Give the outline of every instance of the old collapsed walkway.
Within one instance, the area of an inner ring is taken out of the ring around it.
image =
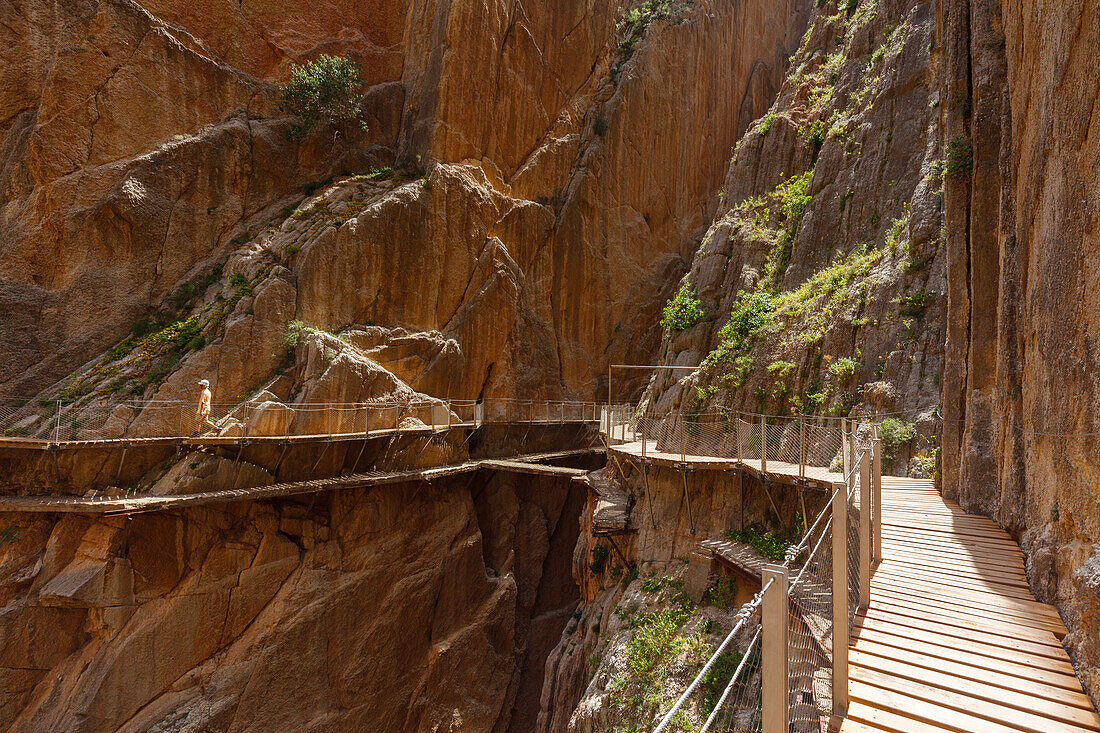
[[[1035,601],[1029,590],[1019,547],[1004,530],[984,516],[966,514],[956,503],[943,500],[928,480],[882,477],[882,560],[872,575],[869,607],[857,614],[852,635],[848,715],[840,729],[843,733],[886,731],[909,733],[1033,731],[1037,733],[1099,731],[1100,721],[1059,640],[1067,633],[1055,607]]]
[[[545,464],[544,461],[581,457],[593,455],[597,449],[574,450],[524,455],[505,459],[482,459],[431,468],[381,472],[369,472],[331,478],[281,483],[263,486],[189,494],[111,498],[60,496],[0,496],[0,512],[19,512],[101,514],[110,516],[168,510],[192,506],[268,499],[335,490],[361,488],[412,481],[430,482],[435,479],[486,469],[538,475],[572,478],[584,475],[586,470]]]

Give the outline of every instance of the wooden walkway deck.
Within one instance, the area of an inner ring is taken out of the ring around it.
[[[1042,733],[1100,731],[1100,719],[1083,689],[1059,640],[1067,632],[1054,606],[1037,602],[1028,589],[1021,552],[1015,541],[989,518],[967,514],[957,505],[940,497],[930,481],[882,477],[883,559],[871,577],[871,604],[855,618],[850,655],[850,702],[848,718],[839,725],[842,733],[889,731],[896,733],[1016,733],[1023,731]]]
[[[652,463],[671,466],[683,466],[690,469],[713,470],[744,469],[753,474],[791,482],[801,482],[822,488],[830,488],[836,483],[845,480],[841,473],[831,471],[824,467],[806,466],[800,476],[800,464],[768,459],[764,465],[758,458],[737,458],[661,452],[656,449],[656,441],[646,440],[645,445],[644,459]],[[611,446],[611,452],[639,459],[643,458],[643,445],[641,440]]]

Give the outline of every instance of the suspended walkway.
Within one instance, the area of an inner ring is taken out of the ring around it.
[[[685,470],[736,469],[770,480],[830,489],[830,499],[800,542],[788,549],[783,562],[769,562],[739,543],[712,539],[701,542],[698,553],[762,586],[758,595],[738,611],[736,625],[675,703],[655,721],[654,733],[666,730],[726,649],[739,651],[741,661],[700,731],[761,731],[765,733],[867,733],[1083,733],[1100,731],[1100,717],[1084,692],[1061,641],[1068,632],[1055,608],[1031,596],[1019,545],[990,518],[970,514],[941,497],[929,480],[882,476],[880,443],[874,425],[820,419],[774,418],[746,415],[643,418],[623,407],[611,418],[611,455],[638,462],[674,466]]]
[[[967,514],[953,502],[942,499],[929,481],[883,477],[881,538],[883,557],[871,575],[869,604],[856,615],[849,654],[849,703],[842,733],[881,731],[940,733],[946,731],[1005,733],[1023,731],[1042,733],[1100,731],[1100,719],[1086,695],[1060,642],[1067,632],[1054,606],[1037,602],[1029,591],[1020,549],[1008,534],[987,517]]]

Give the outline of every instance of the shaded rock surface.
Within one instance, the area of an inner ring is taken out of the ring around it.
[[[577,601],[567,550],[576,542],[583,493],[563,480],[497,475],[425,485],[397,485],[374,491],[347,491],[306,500],[231,505],[225,509],[108,519],[8,517],[4,529],[2,601],[4,728],[12,730],[334,730],[529,730],[538,709],[547,639],[558,639]]]
[[[1033,590],[1044,600],[1057,604],[1070,630],[1066,644],[1092,700],[1100,700],[1100,628],[1094,570],[1100,551],[1100,500],[1097,495],[1098,365],[1094,343],[1099,329],[1095,267],[1090,264],[1100,246],[1100,141],[1097,137],[1100,90],[1100,70],[1087,60],[1100,44],[1100,18],[1092,5],[1047,6],[1032,0],[998,3],[975,0],[945,2],[939,22],[944,41],[944,72],[941,83],[949,166],[954,155],[958,173],[946,185],[949,294],[944,403],[943,488],[965,507],[991,515],[1022,540]]]

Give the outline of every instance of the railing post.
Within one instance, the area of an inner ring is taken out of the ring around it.
[[[870,460],[869,451],[861,451],[859,455],[860,510],[859,582],[860,596],[860,607],[865,608],[870,604],[870,576],[872,545],[871,527],[872,521]]]
[[[760,456],[762,473],[767,471],[767,460],[766,456],[767,446],[766,418],[763,414],[760,417],[761,441]]]
[[[683,423],[682,412],[682,408],[677,412],[678,436],[678,440],[680,448],[680,453],[681,463],[686,463],[686,431]]]
[[[782,565],[767,565],[763,568],[761,578],[766,590],[763,596],[761,613],[762,635],[761,657],[762,661],[762,733],[789,733],[789,704],[788,693],[789,683],[788,660],[788,579],[787,568]]]
[[[799,419],[799,475],[800,479],[805,479],[806,459],[805,423],[805,418],[801,417]]]
[[[736,457],[739,464],[743,463],[743,455],[741,431],[740,425],[743,423],[739,415],[734,418],[736,446]]]
[[[877,563],[882,561],[882,504],[881,481],[882,477],[881,460],[881,444],[878,431],[878,425],[873,427],[872,440],[872,488],[873,530],[874,539],[873,548],[873,560]]]
[[[847,418],[841,418],[841,435],[842,443],[841,447],[842,469],[842,474],[850,474],[852,467],[850,461],[850,457],[848,447],[849,443],[847,422]]]
[[[59,442],[60,425],[62,406],[62,402],[59,398],[57,401],[57,407],[55,419],[55,435],[54,442]]]
[[[847,486],[841,482],[833,487],[835,492],[832,499],[832,593],[833,651],[832,685],[833,713],[839,716],[845,715],[848,707],[848,652],[850,637],[848,609],[848,552],[847,543],[848,535]]]

